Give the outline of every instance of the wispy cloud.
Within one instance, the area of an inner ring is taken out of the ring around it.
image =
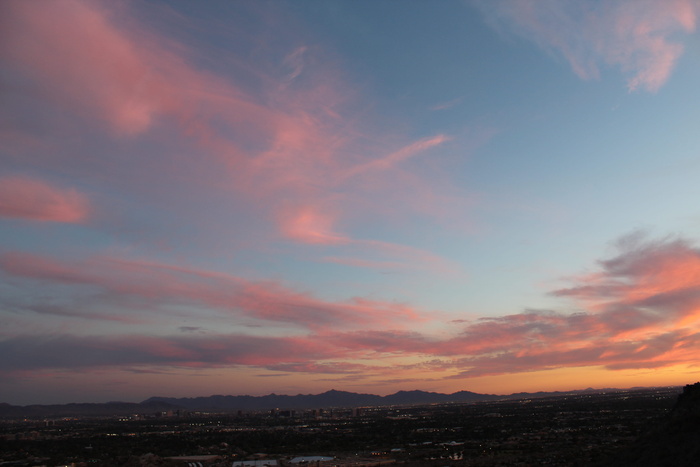
[[[353,177],[369,171],[376,171],[387,170],[407,159],[428,149],[442,144],[450,139],[447,135],[438,135],[433,137],[420,140],[398,150],[388,155],[375,159],[363,164],[350,168],[345,177]]]
[[[547,51],[563,56],[577,75],[584,79],[599,78],[601,65],[611,65],[617,67],[628,76],[627,84],[630,91],[641,89],[655,92],[666,83],[683,52],[682,33],[689,33],[695,30],[700,4],[693,0],[624,0],[613,2],[583,2],[572,0],[500,0],[475,2],[485,13],[489,22],[501,30],[518,34],[534,42]]]
[[[285,373],[338,374],[368,380],[377,377],[410,380],[415,372],[457,378],[516,373],[569,367],[604,366],[610,370],[665,367],[680,364],[695,364],[700,345],[700,251],[683,239],[646,240],[642,237],[628,237],[619,242],[620,252],[614,257],[600,261],[600,271],[572,279],[572,286],[552,291],[553,296],[574,300],[577,311],[529,310],[515,314],[447,325],[440,334],[407,330],[421,322],[436,324],[436,318],[402,304],[355,298],[342,302],[327,302],[269,281],[255,282],[223,274],[158,264],[95,257],[81,262],[69,262],[17,253],[5,253],[0,259],[2,270],[14,278],[60,284],[97,287],[102,293],[137,298],[160,309],[170,303],[195,303],[225,314],[241,314],[258,320],[291,324],[307,330],[305,335],[287,337],[269,332],[264,336],[196,332],[202,327],[181,326],[182,336],[82,337],[65,334],[52,337],[20,337],[4,339],[5,355],[14,355],[5,370],[91,366],[160,365],[179,367],[205,367],[225,365],[247,365]]]
[[[298,77],[303,72],[304,66],[304,55],[308,48],[305,46],[301,46],[289,53],[284,59],[283,63],[290,68],[290,72],[287,77],[288,80],[292,80]]]
[[[181,327],[188,336],[82,337],[66,335],[51,337],[21,337],[5,339],[2,345],[14,357],[5,370],[86,366],[157,365],[205,367],[231,364],[253,366],[286,373],[343,374],[369,380],[375,377],[406,379],[415,372],[457,378],[526,372],[569,367],[604,366],[610,370],[665,367],[680,364],[695,364],[700,342],[700,251],[683,239],[646,240],[632,237],[622,240],[619,255],[599,262],[601,271],[574,279],[573,286],[553,291],[554,296],[576,300],[578,311],[528,310],[521,313],[449,325],[441,335],[408,330],[402,324],[419,322],[429,317],[407,306],[357,298],[342,302],[328,303],[270,282],[256,283],[220,274],[152,264],[99,259],[70,264],[19,254],[5,254],[0,264],[5,272],[15,277],[71,284],[89,284],[114,293],[138,296],[156,302],[188,300],[218,309],[240,312],[259,319],[296,324],[308,330],[308,334],[299,336],[198,333],[199,327]]]
[[[400,303],[384,302],[356,297],[340,302],[329,302],[319,299],[308,293],[299,292],[272,281],[255,281],[225,274],[160,264],[101,257],[78,261],[66,261],[25,253],[11,252],[0,255],[0,269],[12,277],[71,286],[90,286],[96,290],[94,299],[109,302],[117,298],[126,312],[128,302],[125,298],[138,299],[131,307],[161,309],[169,305],[184,303],[198,304],[224,314],[240,315],[270,322],[276,322],[318,331],[329,328],[363,326],[391,326],[402,327],[409,322],[426,320],[420,312]],[[54,305],[52,313],[70,316],[75,312],[59,312]],[[44,303],[32,303],[32,307],[46,307]]]
[[[435,111],[445,110],[449,109],[458,105],[463,101],[464,97],[463,96],[454,99],[450,101],[440,103],[430,107],[430,110]]]
[[[98,117],[109,123],[114,130],[126,134],[133,135],[148,130],[156,115],[178,106],[165,73],[172,72],[181,75],[181,69],[173,69],[173,55],[164,49],[159,50],[163,55],[152,54],[153,48],[140,48],[110,21],[106,11],[100,4],[75,1],[67,1],[59,5],[45,5],[41,7],[23,2],[12,1],[5,4],[5,13],[10,20],[3,22],[5,30],[2,53],[14,64],[29,73],[51,83],[46,89],[51,97],[64,105],[89,117]],[[64,27],[68,21],[73,27]]]
[[[149,199],[154,205],[177,204],[180,216],[197,216],[206,209],[196,202],[201,197],[227,198],[242,210],[249,210],[270,232],[253,238],[283,239],[315,246],[345,245],[355,237],[354,230],[369,222],[379,222],[389,211],[393,217],[444,216],[447,199],[463,196],[451,185],[448,174],[428,174],[408,164],[410,158],[443,148],[450,137],[444,134],[422,138],[406,138],[389,127],[376,128],[357,100],[355,88],[337,63],[324,59],[322,48],[294,40],[282,54],[281,65],[249,64],[238,74],[222,75],[196,64],[203,59],[176,37],[157,33],[136,19],[128,5],[68,0],[59,6],[10,1],[5,8],[7,19],[0,54],[5,64],[25,80],[44,106],[59,112],[62,125],[91,126],[95,149],[130,143],[132,153],[148,152],[148,159],[138,161],[138,174],[131,170],[134,159],[109,152],[97,159],[81,153],[86,145],[71,147],[68,139],[57,136],[54,144],[64,146],[53,158],[42,157],[28,144],[23,158],[42,168],[101,180],[110,191]],[[33,128],[21,126],[13,129],[18,141],[32,140]],[[139,147],[154,142],[165,149],[158,151]],[[51,120],[52,112],[43,112],[37,118]],[[255,76],[255,85],[238,77]],[[202,194],[182,198],[183,192]],[[355,250],[370,243],[354,243]],[[182,156],[183,151],[197,155],[193,157]]]
[[[3,370],[121,368],[129,371],[244,366],[260,371],[342,378],[346,381],[424,381],[603,364],[607,369],[659,368],[680,363],[695,364],[700,333],[700,264],[698,249],[689,240],[626,238],[615,257],[598,262],[594,273],[577,276],[551,295],[562,304],[550,310],[528,309],[471,321],[437,310],[426,310],[401,301],[349,294],[338,299],[338,290],[311,291],[298,284],[331,270],[351,273],[341,278],[322,278],[336,286],[356,272],[338,265],[394,272],[420,271],[436,278],[465,279],[461,264],[426,249],[425,233],[440,230],[433,222],[447,221],[451,234],[469,221],[470,196],[452,183],[458,159],[495,134],[494,130],[463,130],[462,136],[436,128],[414,128],[407,121],[391,122],[347,72],[307,35],[273,31],[274,45],[265,37],[239,37],[249,57],[235,49],[195,48],[184,31],[198,26],[182,16],[187,28],[171,27],[170,18],[147,27],[156,15],[137,14],[168,5],[66,0],[56,4],[9,0],[3,5],[0,80],[19,94],[0,109],[9,128],[0,132],[8,140],[3,166],[17,176],[0,177],[0,215],[8,225],[43,233],[44,222],[69,223],[81,235],[54,247],[22,240],[0,252],[0,312],[12,325],[0,330]],[[596,79],[608,65],[623,71],[630,90],[657,91],[667,82],[683,53],[683,37],[696,28],[698,4],[690,0],[601,2],[499,0],[477,3],[495,26],[524,37],[565,60],[582,79]],[[282,281],[297,258],[315,260],[321,268]],[[457,99],[432,108],[440,111],[460,103]],[[208,257],[191,255],[206,242]],[[81,185],[62,182],[80,178]],[[250,260],[262,251],[264,260]]]
[[[0,178],[0,217],[25,219],[38,221],[68,223],[80,223],[85,221],[90,213],[90,204],[87,197],[76,190],[58,187],[39,179],[22,176],[10,176]]]

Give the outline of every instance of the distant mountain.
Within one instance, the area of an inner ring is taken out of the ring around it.
[[[524,392],[506,395],[481,394],[468,391],[463,391],[447,394],[417,390],[399,392],[385,396],[332,390],[316,395],[279,395],[273,394],[262,396],[227,396],[217,395],[206,397],[184,398],[152,397],[143,402],[163,402],[191,410],[219,410],[223,411],[240,410],[248,411],[277,409],[288,410],[323,408],[345,408],[375,406],[398,406],[453,403],[469,403],[487,401],[553,397],[568,395],[610,392],[619,391],[619,389],[595,389],[589,388],[582,390],[528,393]]]
[[[140,403],[112,402],[100,404],[77,403],[60,405],[40,405],[18,406],[0,403],[0,418],[11,418],[24,417],[35,418],[65,416],[99,416],[141,414],[179,410],[202,411],[263,411],[277,408],[283,410],[295,410],[329,408],[346,408],[376,406],[397,406],[475,402],[552,397],[573,394],[616,391],[612,389],[589,389],[565,392],[516,393],[509,395],[499,395],[481,394],[468,391],[461,391],[450,394],[446,394],[416,390],[410,391],[401,391],[387,396],[332,390],[319,394],[280,395],[272,394],[261,396],[240,395],[236,396],[213,395],[206,397],[183,398],[161,397],[152,397]]]
[[[306,395],[300,394],[295,396],[271,394],[264,396],[224,396],[218,395],[206,397],[183,398],[153,397],[144,402],[162,402],[179,406],[191,410],[268,410],[276,408],[283,409],[304,409],[341,407],[345,408],[369,406],[416,405],[439,403],[464,403],[499,399],[504,396],[479,394],[467,391],[462,391],[451,394],[445,394],[415,390],[411,391],[400,391],[392,395],[382,396],[370,394],[361,394],[343,391],[332,390],[316,395]]]
[[[490,395],[486,394],[480,394],[468,391],[461,391],[450,394],[444,394],[438,393],[415,390],[413,391],[400,391],[391,395],[385,396],[383,405],[417,405],[429,403],[466,403],[501,399],[503,396]]]

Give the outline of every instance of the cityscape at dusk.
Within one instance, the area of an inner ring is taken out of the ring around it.
[[[597,388],[676,386],[700,380],[700,105],[697,89],[700,79],[699,0],[465,0],[149,1],[5,0],[0,3],[0,355],[0,402],[21,405],[144,400],[151,396],[186,397],[214,395],[318,394],[332,389],[381,395],[407,390],[493,394]]]

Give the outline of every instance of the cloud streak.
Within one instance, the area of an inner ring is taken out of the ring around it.
[[[197,65],[198,54],[177,38],[156,33],[134,18],[128,5],[70,0],[59,6],[8,1],[0,57],[41,100],[41,105],[62,114],[60,125],[78,127],[86,124],[94,129],[95,149],[128,143],[130,152],[148,154],[147,159],[135,160],[109,152],[99,159],[73,153],[83,147],[67,148],[49,159],[28,142],[23,158],[42,168],[102,181],[111,191],[146,198],[159,206],[173,199],[182,215],[197,216],[209,208],[197,204],[196,197],[181,199],[184,192],[198,192],[231,199],[242,210],[248,210],[270,229],[266,240],[286,240],[313,246],[344,246],[353,241],[353,230],[372,222],[379,222],[389,211],[393,217],[443,216],[451,183],[444,175],[438,184],[419,169],[408,165],[409,160],[442,148],[451,138],[444,134],[412,140],[361,121],[367,118],[353,101],[353,86],[333,60],[326,60],[320,47],[304,44],[290,47],[279,66],[248,65],[234,75],[221,75]],[[34,130],[27,125],[12,129],[17,141],[32,140]],[[370,242],[354,241],[354,249],[366,247],[371,255],[378,252]],[[152,151],[152,143],[173,147],[168,151]],[[36,120],[52,119],[50,111],[35,115]],[[196,154],[196,158],[180,156],[181,148]],[[66,139],[57,135],[53,144],[65,144]],[[231,76],[255,77],[255,86],[248,80]],[[36,112],[27,105],[16,112]],[[45,123],[50,129],[59,123],[51,121]],[[136,174],[131,167],[134,162],[140,167]]]
[[[178,304],[193,304],[206,307],[225,315],[244,316],[269,322],[275,322],[318,331],[330,328],[362,326],[404,326],[411,322],[419,322],[425,320],[418,311],[406,305],[356,297],[342,302],[330,302],[321,300],[308,293],[299,292],[272,281],[254,281],[226,274],[163,264],[103,257],[91,258],[81,261],[66,261],[25,253],[10,252],[0,255],[0,269],[13,278],[54,284],[93,289],[94,299],[108,302],[115,301],[123,305],[137,298],[136,309],[153,308],[157,309]],[[53,314],[69,316],[74,313],[52,306]],[[44,308],[47,304],[35,303],[32,307]]]
[[[244,365],[291,373],[354,375],[360,379],[391,375],[399,378],[417,371],[445,373],[448,379],[517,373],[570,367],[603,366],[609,370],[667,367],[680,364],[695,364],[700,342],[700,251],[683,239],[646,240],[635,236],[622,239],[618,256],[599,261],[600,271],[573,279],[573,286],[553,291],[554,296],[573,300],[583,308],[575,313],[551,310],[529,310],[516,314],[476,320],[438,335],[402,329],[402,323],[427,319],[408,307],[357,298],[341,303],[328,303],[271,283],[254,283],[216,273],[119,260],[93,259],[80,263],[63,263],[15,253],[2,255],[0,267],[13,277],[71,284],[94,285],[115,293],[145,297],[155,301],[190,300],[221,309],[237,310],[259,319],[302,325],[309,333],[295,337],[198,332],[171,336],[100,337],[60,335],[43,338],[17,337],[3,340],[6,355],[22,356],[7,361],[5,371],[37,368],[138,365],[197,367]],[[414,363],[386,364],[396,358]],[[361,325],[356,331],[347,329],[353,322]],[[181,326],[180,331],[200,330]]]
[[[659,90],[668,80],[684,49],[678,38],[684,33],[692,33],[695,29],[700,5],[693,0],[674,0],[668,1],[646,0],[628,0],[612,2],[589,2],[545,0],[500,0],[496,2],[476,2],[492,23],[500,29],[511,31],[532,41],[545,50],[564,57],[578,76],[584,79],[599,78],[601,65],[610,65],[618,68],[628,76],[627,83],[629,91],[642,90],[654,92]]]
[[[90,204],[86,196],[73,189],[60,188],[39,179],[19,176],[0,177],[0,217],[31,220],[45,222],[72,223],[82,223],[87,220],[91,209]]]

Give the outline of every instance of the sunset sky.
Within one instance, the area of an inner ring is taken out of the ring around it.
[[[145,1],[3,0],[0,13],[0,402],[19,404],[144,400],[148,397],[319,393],[332,389],[380,394],[413,389],[450,393],[461,390],[489,393],[686,384],[700,380],[700,84],[699,0],[469,0]]]

